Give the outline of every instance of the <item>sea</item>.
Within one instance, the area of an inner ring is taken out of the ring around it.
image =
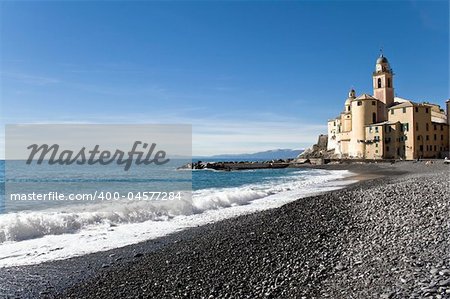
[[[155,186],[155,178],[144,170],[125,177],[109,176],[99,172],[94,168],[80,173],[75,177],[64,176],[64,172],[52,170],[45,175],[37,175],[26,180],[16,177],[5,176],[5,162],[0,160],[0,267],[6,267],[35,264],[47,261],[63,259],[116,248],[168,235],[188,228],[206,224],[241,215],[279,207],[297,199],[339,189],[355,181],[345,179],[353,174],[345,170],[334,170],[299,168],[267,169],[233,171],[183,170],[176,169],[185,162],[175,161],[165,168],[165,176],[157,179],[156,186],[165,186],[183,182],[183,196],[179,199],[158,201],[152,200],[140,201],[118,200],[87,202],[24,202],[19,203],[9,202],[5,195],[5,186],[12,181],[19,187],[30,182],[41,184],[59,182],[76,189],[83,185],[90,184],[94,186],[106,183],[110,186],[122,186],[126,182],[127,189],[117,190],[126,192],[132,189],[145,190],[146,186]]]

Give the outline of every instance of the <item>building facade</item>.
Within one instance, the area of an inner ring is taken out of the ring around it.
[[[450,119],[449,115],[450,99],[446,103],[446,112],[437,105],[426,102],[418,103],[395,96],[394,91],[394,74],[386,57],[382,55],[377,59],[375,70],[372,75],[373,81],[373,96],[365,93],[357,97],[354,89],[350,91],[344,105],[344,109],[339,116],[328,121],[328,151],[334,151],[335,157],[342,158],[369,159],[402,159],[411,160],[419,158],[441,158],[448,155],[449,147],[449,131]]]

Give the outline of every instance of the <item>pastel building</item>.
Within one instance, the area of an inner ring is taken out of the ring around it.
[[[334,151],[335,156],[342,158],[369,159],[405,159],[410,160],[420,158],[440,158],[448,155],[449,147],[449,131],[450,119],[448,115],[450,107],[450,100],[446,102],[447,113],[437,105],[426,102],[418,103],[395,96],[394,89],[394,74],[386,57],[382,55],[377,59],[375,70],[372,76],[373,80],[373,96],[365,93],[357,97],[354,89],[350,91],[344,105],[344,109],[339,116],[328,121],[328,151]]]

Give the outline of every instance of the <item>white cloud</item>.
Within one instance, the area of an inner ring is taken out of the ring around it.
[[[61,82],[60,79],[55,78],[51,77],[39,76],[21,73],[11,72],[0,72],[0,76],[3,78],[6,78],[20,81],[27,84],[34,85],[43,86],[41,85],[55,84]]]
[[[174,112],[149,114],[117,115],[93,115],[80,118],[66,116],[49,121],[40,119],[31,120],[9,119],[7,123],[33,123],[37,124],[62,123],[73,124],[78,123],[83,124],[96,123],[127,124],[134,123],[143,124],[147,123],[178,124],[191,124],[193,131],[192,141],[193,155],[206,155],[242,153],[247,153],[280,148],[289,148],[296,149],[308,147],[315,143],[319,134],[327,133],[325,121],[317,124],[307,123],[299,119],[270,113],[262,113],[207,115],[196,113],[195,117],[185,115],[192,115],[191,109]],[[2,153],[0,148],[0,158]],[[197,112],[200,112],[200,107]]]
[[[250,120],[237,122],[233,121],[209,122],[204,119],[205,123],[196,121],[193,124],[193,151],[194,155],[210,155],[224,153],[248,153],[265,150],[280,148],[301,148],[309,146],[316,142],[318,134],[326,132],[326,125],[311,125],[295,121],[277,121],[263,122]]]

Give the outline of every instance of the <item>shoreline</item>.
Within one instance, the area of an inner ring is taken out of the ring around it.
[[[0,245],[0,268],[15,266],[23,266],[64,259],[126,246],[152,239],[156,239],[182,230],[215,222],[228,218],[234,218],[241,215],[276,208],[303,197],[311,196],[342,188],[346,185],[355,182],[341,180],[352,174],[348,171],[300,170],[294,169],[287,172],[283,171],[281,176],[276,172],[269,171],[259,172],[257,176],[270,177],[269,181],[261,180],[261,185],[257,183],[239,183],[240,179],[247,180],[254,175],[242,173],[238,176],[227,174],[219,174],[222,179],[229,179],[243,186],[215,190],[206,188],[193,192],[192,202],[170,204],[159,209],[150,204],[149,209],[154,215],[164,221],[154,220],[115,224],[115,215],[101,215],[97,223],[104,219],[114,222],[91,226],[71,232],[70,228],[86,223],[83,218],[91,219],[96,215],[70,214],[68,221],[64,212],[53,215],[44,215],[40,218],[36,217],[20,217],[21,221],[17,221],[14,217],[9,217],[12,226],[8,228],[8,216],[2,220],[5,227],[5,238],[21,236],[30,231],[40,233],[47,227],[52,229],[62,227],[61,231],[56,234],[45,234],[41,237],[29,238],[19,242],[6,242]],[[130,211],[123,207],[116,210],[128,216],[136,213],[145,215],[146,207],[131,207]],[[158,217],[158,215],[168,215],[169,218]],[[42,227],[38,223],[44,223],[46,227]],[[205,179],[211,179],[207,173]],[[211,174],[213,179],[218,174]],[[171,218],[170,214],[179,216]],[[281,177],[274,180],[271,177]]]
[[[126,278],[130,285],[120,288],[131,295],[140,289],[139,285],[146,285],[145,291],[141,290],[143,294],[161,297],[184,296],[175,292],[181,289],[169,283],[163,291],[160,287],[149,288],[137,273],[144,273],[146,277],[158,285],[164,285],[161,281],[162,277],[174,276],[175,280],[186,293],[195,296],[208,293],[210,288],[217,288],[216,283],[210,281],[201,273],[208,272],[215,269],[197,272],[193,271],[204,263],[208,264],[215,262],[219,264],[212,268],[227,270],[219,267],[223,258],[228,256],[230,252],[223,252],[221,244],[228,247],[224,240],[232,241],[234,245],[247,252],[248,256],[242,258],[247,261],[250,255],[259,256],[260,251],[269,246],[277,246],[274,242],[286,233],[286,222],[282,222],[284,214],[297,218],[295,223],[314,223],[317,219],[309,219],[310,215],[306,211],[318,213],[323,208],[325,212],[344,216],[340,222],[334,217],[326,219],[335,222],[335,228],[322,227],[321,223],[315,223],[316,227],[310,227],[311,231],[300,230],[310,237],[313,232],[323,237],[316,240],[316,245],[329,240],[325,237],[333,230],[332,238],[338,240],[341,236],[339,229],[346,225],[351,216],[345,208],[346,203],[341,200],[336,201],[335,194],[346,194],[381,183],[386,184],[390,178],[399,179],[424,166],[407,163],[403,165],[369,167],[341,165],[337,167],[355,172],[359,182],[348,185],[342,189],[310,197],[306,197],[277,208],[240,216],[201,226],[187,229],[164,237],[102,252],[98,252],[65,260],[53,261],[35,265],[0,269],[3,283],[0,284],[0,294],[17,295],[31,297],[69,297],[74,298],[95,296],[105,298],[120,291],[117,286],[123,285],[122,280]],[[305,238],[303,249],[288,253],[309,252],[321,249]],[[236,268],[247,271],[253,267],[251,263],[247,266],[231,257],[230,264],[236,263]],[[201,280],[206,284],[202,292],[198,293],[192,283]],[[262,230],[275,238],[263,238],[266,242],[260,242],[257,232]],[[312,288],[304,281],[304,289],[295,294],[306,293],[311,294]],[[258,296],[254,288],[243,287],[242,292]],[[251,243],[247,244],[245,239],[250,236],[258,244],[257,248]],[[280,233],[276,227],[269,229],[268,224],[280,223]],[[273,269],[266,268],[269,281],[274,274]],[[319,203],[326,206],[314,210],[314,205]],[[314,254],[311,258],[311,263],[320,260]],[[228,277],[229,272],[217,273],[216,275]],[[242,248],[242,244],[246,244],[254,249]],[[253,235],[248,233],[249,227],[254,229]],[[223,296],[220,290],[216,290],[217,296]],[[209,247],[211,251],[205,252],[203,247]],[[14,276],[17,282],[10,284]],[[189,259],[197,260],[194,265]],[[219,239],[223,241],[214,246]],[[301,229],[294,225],[294,230]],[[254,286],[260,285],[256,281]]]

